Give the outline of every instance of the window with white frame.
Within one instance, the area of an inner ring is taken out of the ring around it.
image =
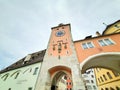
[[[89,49],[88,48],[86,43],[82,43],[82,47],[85,49]]]
[[[110,39],[107,38],[107,39],[98,40],[99,44],[102,46],[114,45],[114,42]]]
[[[87,44],[89,48],[93,48],[94,47],[92,43],[91,42],[87,42]]]
[[[109,45],[113,45],[114,44],[112,40],[108,39],[104,39],[105,42]]]
[[[99,44],[102,46],[107,46],[107,44],[103,41],[105,40],[99,40]]]
[[[85,42],[87,43],[82,43],[82,46],[84,49],[93,48],[94,46],[92,42]]]

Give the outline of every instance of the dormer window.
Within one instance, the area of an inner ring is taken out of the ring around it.
[[[29,61],[31,57],[31,55],[27,55],[24,61]]]

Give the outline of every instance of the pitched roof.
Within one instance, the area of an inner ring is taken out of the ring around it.
[[[36,53],[28,54],[31,56],[29,60],[25,61],[25,60],[27,56],[26,56],[13,64],[0,71],[0,73],[1,73],[12,70],[22,67],[36,63],[41,62],[42,62],[45,54],[46,50],[41,50],[43,51],[34,52]]]
[[[107,26],[103,32],[102,35],[106,34],[105,33],[108,29],[108,28],[117,23],[120,22],[120,20],[117,21],[109,25],[107,25]]]

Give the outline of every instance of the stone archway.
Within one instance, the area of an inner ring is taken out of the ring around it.
[[[51,90],[72,90],[72,83],[71,72],[70,68],[63,66],[57,66],[52,68],[49,70],[49,71],[51,78],[51,82],[52,80],[51,85]]]
[[[98,67],[99,69],[99,67],[109,69],[120,73],[120,68],[119,70],[120,66],[120,52],[109,52],[105,53],[102,53],[94,55],[89,57],[81,63],[81,66],[80,67],[83,74],[87,69],[94,68]]]

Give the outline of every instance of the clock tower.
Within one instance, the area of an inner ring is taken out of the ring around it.
[[[38,79],[36,83],[36,89],[34,90],[85,90],[84,84],[81,75],[81,73],[78,60],[77,57],[74,45],[71,34],[71,29],[70,24],[59,24],[58,26],[51,28],[51,35],[48,44],[45,56],[44,57],[44,61],[43,59],[41,70],[40,70]]]

